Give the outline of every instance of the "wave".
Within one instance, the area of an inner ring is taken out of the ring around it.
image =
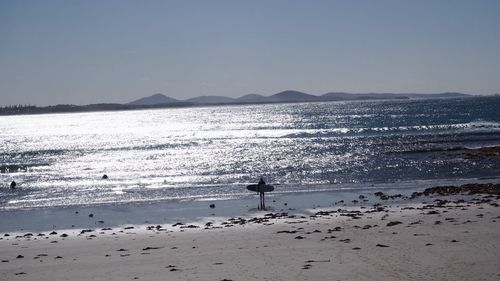
[[[9,173],[22,172],[26,172],[30,169],[29,168],[41,166],[47,166],[50,164],[44,163],[36,163],[34,164],[6,164],[0,165],[0,173]]]
[[[467,129],[472,130],[479,130],[496,131],[500,131],[500,122],[486,121],[480,120],[476,120],[478,121],[473,121],[465,124]]]
[[[17,152],[12,152],[0,153],[0,158],[5,158],[24,157],[36,157],[50,155],[60,155],[64,154],[68,152],[68,150],[64,149],[42,149],[40,150],[32,150]]]
[[[372,135],[397,134],[424,134],[428,133],[439,134],[479,134],[500,133],[500,123],[496,122],[480,121],[474,121],[468,123],[446,124],[424,125],[402,126],[397,126],[391,127],[387,126],[383,127],[367,127],[349,128],[345,127],[341,128],[323,129],[310,129],[303,132],[288,134],[281,137],[284,138],[320,138],[346,136],[368,136]]]

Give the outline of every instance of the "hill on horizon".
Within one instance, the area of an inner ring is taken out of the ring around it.
[[[144,97],[131,102],[127,103],[127,105],[135,105],[133,106],[142,105],[151,105],[168,104],[175,103],[179,102],[179,100],[166,96],[160,93],[158,93],[148,97]]]
[[[466,94],[451,92],[432,94],[404,93],[356,93],[334,92],[329,92],[322,95],[314,95],[294,90],[287,90],[268,96],[252,93],[236,98],[221,96],[200,96],[181,100],[169,97],[159,93],[151,96],[138,99],[125,105],[140,106],[169,105],[181,103],[185,105],[220,104],[251,103],[269,103],[292,102],[334,101],[365,100],[398,99],[442,98],[467,97],[471,95]]]
[[[221,96],[202,96],[181,100],[169,97],[159,93],[146,97],[141,98],[125,104],[117,103],[104,103],[81,105],[63,104],[44,106],[20,105],[0,107],[0,115],[30,114],[68,112],[84,112],[95,111],[143,109],[148,108],[179,107],[187,107],[203,105],[220,105],[243,104],[284,103],[310,102],[325,101],[351,101],[413,99],[436,99],[459,98],[465,98],[474,96],[474,95],[452,92],[448,92],[433,94],[405,93],[355,93],[331,92],[321,95],[313,95],[298,91],[292,90],[287,90],[268,96],[252,93],[236,98]]]
[[[315,101],[320,100],[322,99],[318,96],[313,95],[298,91],[294,90],[286,90],[267,97],[267,100],[271,102],[298,102]]]

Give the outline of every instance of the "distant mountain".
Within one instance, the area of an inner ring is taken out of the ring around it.
[[[235,103],[236,99],[223,96],[198,96],[200,97],[191,98],[183,101],[185,101],[185,102],[201,104],[218,104],[231,103]]]
[[[463,98],[472,97],[472,95],[450,92],[431,94],[407,93],[356,93],[330,92],[319,96],[293,90],[288,90],[269,96],[265,96],[257,94],[248,94],[236,99],[223,96],[203,96],[192,98],[185,100],[179,100],[168,97],[162,94],[157,94],[136,100],[126,104],[108,103],[81,105],[73,105],[69,104],[55,105],[40,107],[28,105],[26,106],[10,106],[0,107],[0,115],[29,114],[33,114],[65,112],[115,111],[120,110],[152,109],[155,108],[180,107],[189,107],[197,105],[224,104],[281,103],[303,102],[326,101],[372,100],[403,99],[428,99],[437,98],[441,99],[452,98]]]
[[[198,104],[223,104],[246,103],[265,103],[298,102],[327,101],[369,100],[396,99],[410,99],[433,98],[449,98],[466,97],[471,96],[466,94],[450,92],[434,94],[400,93],[356,93],[334,92],[330,92],[319,96],[293,90],[286,90],[270,96],[265,96],[258,94],[248,94],[238,98],[234,98],[223,96],[201,96],[183,100],[179,100],[168,97],[162,94],[157,94],[137,100],[127,104],[130,106],[144,106],[167,105],[177,104],[180,106],[186,106]]]
[[[175,103],[179,102],[179,100],[165,96],[165,95],[159,93],[151,96],[138,99],[127,104],[128,105],[138,106],[139,105],[149,105],[168,104]]]
[[[268,97],[267,98],[266,100],[270,102],[299,102],[312,101],[316,101],[321,100],[321,98],[317,96],[304,93],[299,91],[291,90],[286,90]]]
[[[266,101],[268,97],[263,96],[258,94],[248,94],[236,99],[238,102],[249,103],[257,103],[266,102]]]

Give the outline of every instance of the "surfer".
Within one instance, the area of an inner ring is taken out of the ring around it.
[[[247,186],[247,189],[251,191],[258,192],[259,194],[260,199],[259,208],[265,210],[265,205],[264,194],[265,192],[269,192],[274,190],[274,187],[271,185],[267,185],[263,179],[262,176],[257,184],[252,184]]]
[[[15,189],[17,184],[16,183],[15,181],[12,181],[10,185],[11,190],[12,189]]]

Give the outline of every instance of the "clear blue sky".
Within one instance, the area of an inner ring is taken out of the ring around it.
[[[428,93],[454,91],[476,94],[500,93],[500,1],[461,0],[325,1],[279,1],[275,0],[251,1],[96,1],[88,0],[34,1],[0,0],[0,105],[27,103],[41,105],[64,103],[85,104],[103,102],[126,102],[159,92],[180,99],[203,95],[239,96],[250,93],[269,95],[287,89],[294,89],[316,94],[332,91],[361,92],[419,92]]]

